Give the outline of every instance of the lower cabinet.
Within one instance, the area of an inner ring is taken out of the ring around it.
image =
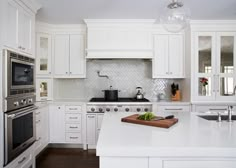
[[[149,161],[149,168],[235,168],[236,162],[236,160],[234,159],[220,158],[222,159],[216,158],[175,158],[171,159],[171,158],[166,159],[154,158],[150,158]]]
[[[50,121],[50,143],[71,143],[82,144],[83,142],[82,120],[82,115],[83,107],[79,105],[77,106],[57,105],[52,105],[50,108],[50,117],[49,115]]]
[[[92,148],[96,146],[100,131],[103,117],[104,114],[102,113],[90,113],[86,115],[86,142],[88,145],[92,145],[93,146]]]
[[[36,157],[48,144],[49,140],[49,119],[48,121],[49,115],[49,107],[47,104],[46,106],[39,108],[36,112],[36,137],[35,148],[35,152],[34,153]]]
[[[192,111],[195,112],[206,113],[204,112],[219,113],[217,112],[223,113],[227,112],[228,105],[220,105],[212,104],[208,104],[206,105],[193,105],[192,108],[193,108]],[[234,104],[233,109],[233,111],[236,112],[236,107]]]
[[[157,111],[160,112],[190,112],[191,110],[190,105],[157,105]]]

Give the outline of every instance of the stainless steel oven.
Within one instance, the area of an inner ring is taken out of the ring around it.
[[[8,112],[4,112],[5,118],[5,134],[4,138],[5,142],[4,153],[5,157],[4,158],[4,165],[6,165],[15,158],[19,155],[34,143],[36,139],[36,130],[35,125],[36,127],[35,118],[35,111],[37,107],[33,105],[32,105],[25,107]]]
[[[21,95],[30,94],[34,92],[35,92],[35,74],[34,76],[35,70],[35,59],[19,54],[16,53],[9,50],[5,50],[4,53],[4,63],[5,67],[4,70],[5,78],[4,76],[5,82],[5,97],[13,96],[17,95],[17,96]]]

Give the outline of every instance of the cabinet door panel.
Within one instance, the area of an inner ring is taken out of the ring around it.
[[[85,76],[85,63],[84,46],[84,36],[82,35],[70,35],[70,75],[80,75]]]
[[[54,71],[55,75],[68,75],[69,73],[69,35],[55,35],[54,48]]]
[[[37,68],[37,75],[46,74],[51,74],[51,36],[47,34],[39,33],[37,35]]]
[[[236,33],[230,33],[232,32],[228,33],[217,33],[217,76],[218,84],[216,89],[217,99],[220,100],[236,100],[236,96],[234,94],[234,90],[236,86],[236,72],[235,67],[236,59],[235,61],[236,45]]]
[[[6,44],[8,47],[17,48],[18,48],[17,42],[18,44],[18,39],[17,28],[18,30],[17,19],[18,11],[17,6],[14,1],[9,0],[7,4],[7,16],[6,23],[7,21],[6,30]]]
[[[168,74],[169,73],[168,68],[168,49],[169,51],[168,45],[169,47],[168,40],[168,35],[156,35],[154,38],[154,50],[153,67],[153,77],[156,78],[166,77]]]
[[[65,141],[65,119],[64,106],[52,106],[52,109],[50,109],[50,117],[49,115],[50,123],[50,141],[52,143],[64,143]]]
[[[169,38],[169,73],[171,76],[180,77],[184,77],[184,70],[183,61],[184,57],[183,48],[183,36],[181,35],[170,35]]]
[[[86,136],[87,134],[86,140],[87,138],[87,144],[94,145],[96,144],[96,115],[87,115],[87,119],[86,117],[87,123],[86,121],[87,125],[87,129],[86,132],[87,130]]]

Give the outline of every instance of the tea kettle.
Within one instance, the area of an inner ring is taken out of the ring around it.
[[[137,91],[136,95],[136,99],[138,99],[139,100],[144,98],[142,87],[136,87],[136,91]]]

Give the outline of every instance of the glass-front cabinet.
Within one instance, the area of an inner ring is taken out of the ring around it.
[[[43,33],[37,33],[37,45],[36,43],[37,49],[36,55],[37,59],[37,72],[36,70],[37,75],[51,75],[52,72],[51,71],[52,56],[51,49],[52,42],[51,37],[50,35]]]
[[[37,101],[43,101],[52,100],[52,79],[37,78],[36,83],[36,97]]]
[[[236,100],[235,92],[236,80],[236,72],[235,68],[236,62],[235,56],[236,50],[236,33],[232,33],[230,32],[226,33],[220,32],[198,32],[200,33],[195,33],[194,38],[194,65],[195,63],[194,70],[194,84],[193,82],[194,98],[196,100],[212,100],[225,101]]]

